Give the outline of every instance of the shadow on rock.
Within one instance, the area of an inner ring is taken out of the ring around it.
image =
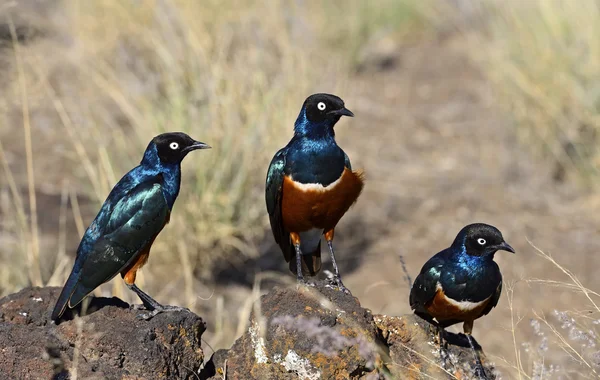
[[[115,307],[123,309],[129,309],[131,305],[116,297],[109,298],[103,297],[88,297],[73,309],[67,308],[59,321],[55,322],[58,324],[73,320],[77,316],[90,315],[106,307]]]

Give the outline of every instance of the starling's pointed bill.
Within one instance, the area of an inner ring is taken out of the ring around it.
[[[348,109],[344,107],[340,109],[331,111],[327,114],[338,116],[343,116],[354,117],[354,114]]]
[[[188,152],[195,150],[202,149],[211,149],[212,147],[205,143],[198,141],[193,141],[195,142],[182,150],[187,153]]]
[[[510,252],[514,254],[516,253],[513,247],[508,244],[509,243],[503,242],[502,243],[496,246],[495,248],[498,250],[502,250]]]

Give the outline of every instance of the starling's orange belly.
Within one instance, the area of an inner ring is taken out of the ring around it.
[[[289,232],[303,232],[315,228],[327,231],[333,229],[346,212],[358,198],[363,188],[363,176],[361,172],[354,172],[346,168],[339,179],[326,187],[319,184],[302,184],[294,182],[290,177],[285,176],[283,185],[282,214],[284,225]]]
[[[479,318],[481,316],[491,297],[479,302],[461,302],[455,301],[447,297],[441,289],[438,289],[435,296],[431,302],[425,305],[426,309],[430,315],[439,321],[451,320],[468,321],[472,321]]]

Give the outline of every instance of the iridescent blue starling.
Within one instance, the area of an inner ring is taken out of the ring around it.
[[[450,247],[438,253],[425,263],[412,287],[410,295],[410,304],[415,313],[431,322],[435,319],[440,330],[440,345],[443,341],[443,329],[457,323],[463,323],[463,329],[472,347],[471,336],[474,320],[488,314],[498,303],[502,288],[502,277],[498,266],[494,260],[495,253],[500,250],[515,252],[513,248],[506,242],[498,229],[489,225],[480,223],[468,225],[461,230]]]
[[[339,97],[328,94],[313,94],[305,100],[294,126],[294,135],[288,144],[276,153],[270,164],[266,180],[266,202],[273,234],[282,251],[291,271],[296,274],[299,282],[304,283],[304,275],[315,275],[321,270],[321,238],[324,234],[330,252],[337,286],[343,291],[347,291],[342,282],[335,258],[332,241],[337,223],[358,198],[363,188],[362,172],[353,171],[348,157],[335,141],[334,127],[342,116],[353,116]]]
[[[169,306],[163,306],[135,285],[136,271],[146,263],[153,241],[169,220],[172,208],[180,190],[181,170],[181,162],[188,153],[197,149],[211,148],[202,142],[196,141],[184,133],[165,133],[154,137],[147,147],[140,165],[125,174],[112,190],[102,206],[98,214],[86,231],[79,245],[74,266],[51,315],[52,320],[59,320],[67,307],[74,308],[92,291],[118,274],[122,276],[127,286],[137,294],[150,312],[144,317],[149,318],[163,311],[185,309]]]

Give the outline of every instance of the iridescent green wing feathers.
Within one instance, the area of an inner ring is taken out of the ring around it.
[[[434,256],[425,264],[420,273],[415,280],[411,290],[409,301],[412,309],[418,311],[424,311],[424,305],[430,302],[435,296],[437,289],[437,284],[439,283],[442,273],[442,269],[444,265],[444,259],[438,256]]]
[[[163,228],[168,217],[169,209],[160,184],[152,181],[142,183],[133,189],[116,203],[111,213],[103,235],[97,239],[83,257],[77,258],[80,263],[79,278],[68,303],[72,307],[78,303],[90,292],[98,286],[108,281],[123,270],[156,236]]]

